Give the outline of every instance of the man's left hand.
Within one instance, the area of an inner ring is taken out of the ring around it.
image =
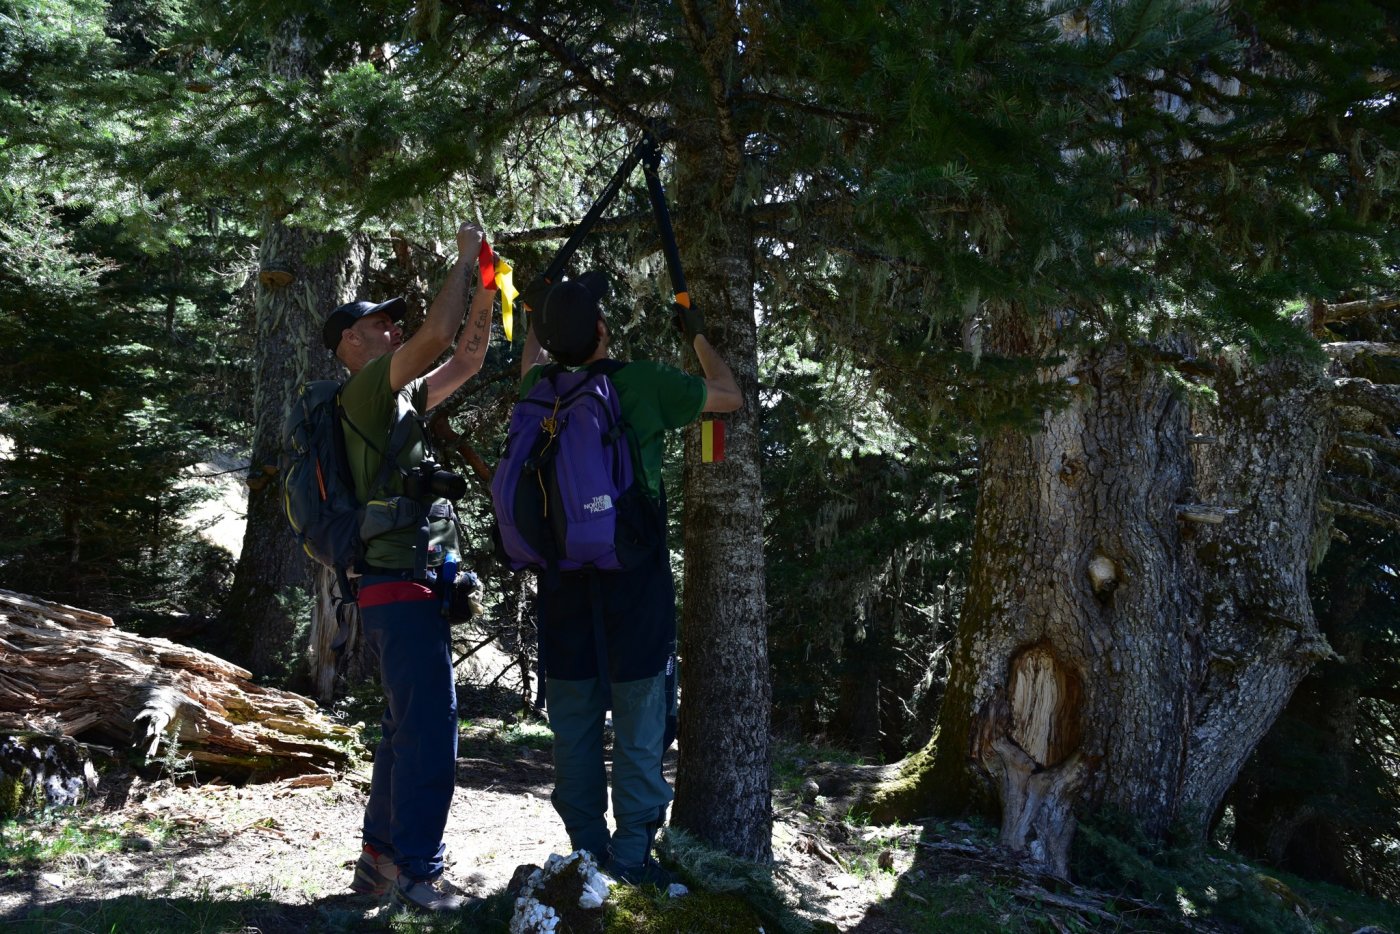
[[[677,303],[672,304],[672,322],[676,330],[682,334],[688,344],[693,343],[696,337],[704,335],[705,331],[705,320],[702,312],[694,305],[687,307]]]

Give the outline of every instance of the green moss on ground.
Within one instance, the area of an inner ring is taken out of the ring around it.
[[[740,934],[759,931],[765,924],[763,918],[742,898],[737,895],[695,892],[680,898],[670,898],[654,887],[617,886],[606,905],[604,934]]]
[[[882,824],[913,820],[927,814],[928,793],[924,782],[932,773],[937,735],[922,749],[904,759],[894,777],[876,786],[859,802],[858,810],[869,815],[871,822]]]

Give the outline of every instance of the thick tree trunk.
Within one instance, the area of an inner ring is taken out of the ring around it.
[[[702,464],[699,425],[686,431],[684,483],[684,610],[680,632],[681,678],[680,739],[674,823],[711,844],[748,859],[771,859],[769,712],[771,700],[766,639],[759,452],[756,335],[753,306],[754,272],[751,231],[740,217],[728,210],[728,192],[716,191],[715,179],[721,176],[714,147],[680,153],[682,178],[676,188],[687,214],[681,230],[706,235],[702,240],[682,241],[692,293],[705,314],[711,340],[733,370],[746,399],[744,409],[725,418],[725,460]]]
[[[1276,717],[1307,668],[1326,651],[1308,603],[1306,583],[1321,466],[1332,432],[1318,367],[1278,359],[1256,367],[1227,361],[1215,383],[1219,404],[1192,411],[1158,364],[1134,350],[1114,345],[1091,357],[1072,357],[1042,378],[1071,388],[1068,403],[1045,413],[1034,433],[1002,430],[984,443],[971,576],[934,755],[920,758],[904,787],[915,807],[994,799],[1002,810],[1002,843],[1064,874],[1078,807],[1111,807],[1136,819],[1149,834],[1161,834],[1175,823],[1201,834],[1246,757]],[[1001,353],[1039,350],[1032,339],[1030,348],[1006,341]]]
[[[258,286],[255,315],[256,337],[254,353],[254,425],[247,520],[243,545],[226,613],[228,625],[238,635],[241,658],[258,677],[290,671],[298,631],[308,623],[316,605],[311,562],[296,543],[285,516],[276,469],[285,418],[300,386],[310,379],[342,377],[341,367],[321,344],[320,329],[325,316],[335,305],[353,299],[363,277],[366,253],[363,243],[327,251],[327,235],[283,224],[270,218],[265,227],[259,262],[264,270],[275,267],[293,277],[284,285],[267,276]],[[325,256],[313,264],[306,261],[309,255]]]

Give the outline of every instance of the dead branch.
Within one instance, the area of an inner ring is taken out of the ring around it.
[[[489,486],[492,479],[492,471],[481,456],[463,435],[454,430],[445,417],[434,416],[430,423],[433,436],[438,441],[451,448],[469,465],[480,480]]]
[[[744,211],[744,216],[758,225],[791,219],[796,211],[803,208],[819,214],[829,214],[834,208],[830,205],[804,205],[791,201],[775,201],[751,206]],[[499,246],[567,239],[575,230],[576,224],[565,224],[501,233],[492,242]],[[593,233],[629,233],[640,230],[650,230],[654,224],[654,215],[649,210],[600,218],[591,229]]]
[[[596,74],[592,66],[565,43],[548,33],[537,23],[520,18],[489,0],[464,0],[458,5],[466,12],[476,12],[531,40],[572,74],[579,87],[601,101],[621,118],[638,127],[646,128],[649,124],[647,117],[630,106],[621,94]]]
[[[1313,322],[1315,328],[1329,324],[1353,319],[1400,308],[1400,296],[1393,295],[1329,305],[1318,303],[1313,307]]]
[[[1343,469],[1396,491],[1400,491],[1400,469],[1370,448],[1338,445],[1329,452],[1329,459],[1335,464]]]
[[[1323,344],[1322,349],[1331,359],[1347,367],[1354,365],[1359,358],[1394,357],[1400,356],[1400,343],[1361,341],[1347,341]]]
[[[1179,519],[1193,523],[1218,525],[1235,516],[1241,511],[1237,508],[1210,504],[1177,504],[1174,508]]]
[[[1333,381],[1338,404],[1354,406],[1380,416],[1390,424],[1400,423],[1400,390],[1387,386],[1377,384],[1367,379],[1356,377],[1342,377]]]
[[[1343,431],[1339,433],[1338,439],[1341,443],[1355,447],[1363,447],[1371,449],[1393,458],[1400,460],[1400,441],[1371,433]]]
[[[355,741],[354,731],[329,721],[306,697],[253,684],[248,672],[215,656],[162,639],[141,637],[118,629],[109,617],[0,589],[0,709],[0,733],[31,731],[79,738],[135,750],[149,759],[178,742],[180,753],[202,772],[240,778],[259,778],[335,770],[345,766]]]
[[[789,109],[835,120],[870,127],[877,125],[878,121],[872,114],[841,110],[769,92],[757,91],[744,91],[736,94],[735,99],[739,101],[750,101],[785,109]]]
[[[495,243],[499,246],[504,246],[550,240],[565,240],[574,232],[576,224],[566,224],[503,233],[497,236]],[[650,211],[625,214],[601,218],[593,225],[592,232],[605,234],[610,233],[628,233],[649,227],[653,222],[653,216]]]
[[[1013,895],[1024,900],[1037,902],[1059,908],[1091,915],[1101,920],[1117,922],[1120,918],[1089,902],[1056,894],[1037,886],[1028,886],[1013,890]]]
[[[1336,515],[1354,519],[1382,528],[1394,531],[1400,531],[1400,515],[1371,505],[1349,500],[1334,499],[1323,501],[1323,506],[1331,511]]]

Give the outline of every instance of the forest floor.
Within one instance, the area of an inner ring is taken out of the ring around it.
[[[69,812],[0,823],[0,931],[87,932],[193,932],[506,931],[512,899],[506,888],[517,867],[568,851],[567,839],[550,804],[549,729],[535,720],[514,718],[501,701],[463,722],[456,794],[447,832],[448,878],[485,903],[451,922],[417,922],[349,889],[368,765],[321,787],[298,787],[291,782],[238,786],[111,773],[89,803]],[[669,862],[694,889],[691,900],[727,890],[744,902],[738,915],[706,907],[706,922],[669,920],[658,898],[655,923],[631,920],[621,929],[669,931],[850,931],[868,934],[932,931],[1251,930],[1354,931],[1368,923],[1400,931],[1400,912],[1384,904],[1315,888],[1300,896],[1296,887],[1242,866],[1218,866],[1198,896],[1182,879],[1168,880],[1176,894],[1151,899],[1079,888],[1026,871],[996,850],[994,829],[974,823],[926,821],[877,828],[862,820],[855,803],[860,786],[882,773],[879,768],[828,761],[811,748],[780,747],[775,758],[773,867],[725,873],[725,861],[673,834]],[[1207,903],[1212,896],[1251,910],[1230,915]]]

